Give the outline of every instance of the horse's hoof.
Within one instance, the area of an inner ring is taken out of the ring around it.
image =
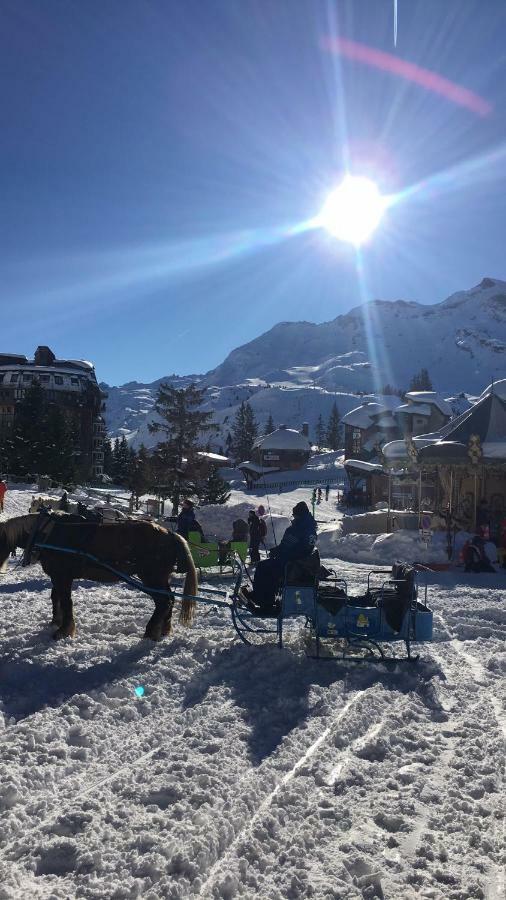
[[[159,642],[161,639],[161,635],[159,632],[155,634],[156,633],[149,632],[146,629],[144,636],[145,639],[148,639],[155,642]]]
[[[76,627],[73,622],[71,625],[59,627],[53,635],[53,640],[58,640],[63,639],[69,637],[74,637],[76,633]]]

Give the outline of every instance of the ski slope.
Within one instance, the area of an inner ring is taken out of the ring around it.
[[[39,566],[21,570],[13,560],[1,580],[0,671],[2,775],[0,785],[0,899],[10,898],[253,898],[426,898],[452,900],[504,897],[504,785],[506,640],[505,575],[431,575],[430,600],[436,616],[435,643],[422,646],[418,666],[395,668],[319,662],[305,656],[304,634],[296,627],[285,651],[269,646],[246,648],[235,638],[226,614],[203,606],[192,629],[175,628],[172,638],[156,645],[142,639],[151,601],[125,586],[77,582],[74,594],[78,631],[76,639],[53,643],[49,626],[49,583]],[[367,565],[340,563],[351,588],[363,587]],[[6,515],[24,513],[30,492],[9,492]],[[281,516],[294,495],[271,499]]]

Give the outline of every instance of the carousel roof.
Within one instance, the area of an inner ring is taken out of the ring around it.
[[[487,393],[476,404],[441,429],[439,441],[421,449],[419,453],[419,462],[445,462],[449,461],[464,462],[469,459],[469,443],[471,438],[478,437],[484,459],[506,460],[506,401],[494,393]]]

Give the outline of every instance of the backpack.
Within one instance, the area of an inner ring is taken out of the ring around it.
[[[261,540],[265,540],[264,539],[267,535],[267,526],[264,520],[260,518],[259,531]]]

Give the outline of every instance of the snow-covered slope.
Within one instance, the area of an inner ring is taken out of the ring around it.
[[[293,378],[302,375],[333,390],[369,390],[389,382],[401,388],[407,387],[413,374],[423,367],[427,367],[437,390],[481,390],[484,383],[502,376],[506,369],[506,282],[486,278],[470,291],[462,291],[433,306],[399,300],[394,302],[376,301],[356,308],[332,321],[318,325],[307,322],[283,322],[249,343],[233,351],[222,364],[205,376],[206,384],[233,384],[254,377],[277,382],[284,377]]]
[[[153,407],[159,386],[163,382],[179,387],[184,388],[192,381],[198,381],[201,376],[183,376],[171,375],[147,384],[131,381],[119,387],[110,386],[104,383],[100,384],[101,389],[107,394],[106,407],[106,421],[109,434],[114,437],[124,434],[129,436],[143,426]]]

